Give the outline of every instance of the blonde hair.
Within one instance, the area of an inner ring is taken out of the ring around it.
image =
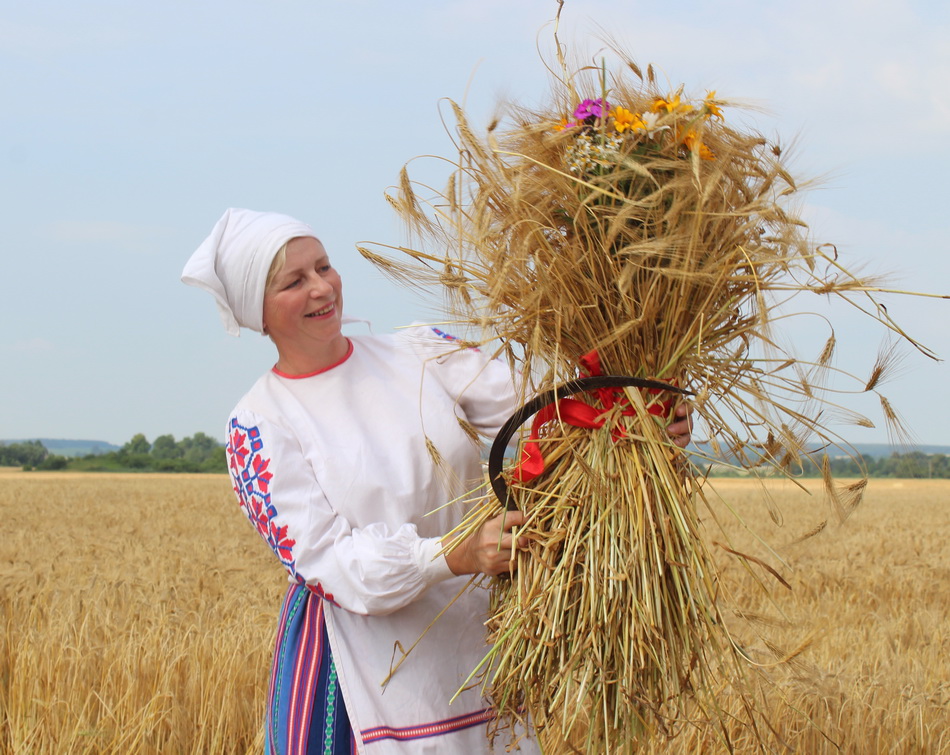
[[[265,292],[270,289],[274,279],[282,269],[286,263],[286,252],[289,241],[282,245],[275,255],[268,270],[265,281]]]

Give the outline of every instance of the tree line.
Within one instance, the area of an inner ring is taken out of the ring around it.
[[[889,456],[875,457],[865,455],[854,459],[845,457],[830,459],[831,473],[837,477],[856,477],[863,475],[862,466],[869,477],[880,478],[943,479],[950,478],[950,456],[942,454],[928,454],[918,451],[904,453],[893,453]]]
[[[173,435],[160,435],[152,443],[141,433],[134,436],[117,451],[72,457],[51,453],[39,440],[0,444],[0,466],[16,466],[28,470],[120,471],[163,472],[183,472],[198,473],[227,471],[225,447],[209,435],[199,432],[192,436],[176,441]]]
[[[39,440],[6,443],[0,442],[0,466],[14,466],[29,470],[126,471],[212,473],[227,472],[225,447],[209,435],[199,432],[176,441],[172,434],[161,435],[150,443],[144,434],[136,434],[117,451],[69,457],[51,453]],[[830,459],[831,473],[840,478],[868,476],[875,478],[950,479],[950,456],[913,451],[878,457],[868,455]],[[816,477],[821,475],[820,466],[807,461],[799,476]],[[724,466],[711,470],[712,476],[733,476],[737,475]]]
[[[894,452],[887,456],[875,457],[870,455],[830,458],[829,463],[831,472],[834,477],[841,478],[858,477],[920,479],[950,479],[950,456],[942,454],[928,454],[918,451],[903,453]],[[822,476],[821,462],[820,458],[810,459],[802,458],[802,467],[795,476],[809,478]],[[719,477],[733,477],[742,474],[727,466],[714,466],[710,476]]]

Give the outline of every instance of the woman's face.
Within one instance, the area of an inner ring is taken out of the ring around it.
[[[288,350],[315,354],[315,349],[339,347],[342,321],[342,284],[340,276],[330,263],[329,258],[321,242],[311,237],[297,237],[287,243],[285,265],[274,277],[264,296],[263,317],[265,331],[273,340],[282,354]]]

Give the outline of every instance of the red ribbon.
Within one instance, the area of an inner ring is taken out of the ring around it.
[[[512,479],[519,482],[529,482],[545,471],[545,465],[538,441],[541,428],[550,421],[557,419],[573,426],[594,429],[603,427],[605,423],[603,416],[616,405],[624,406],[620,413],[623,417],[637,414],[622,388],[606,388],[596,388],[592,393],[596,395],[601,409],[574,399],[566,398],[547,405],[535,414],[528,439],[522,447],[522,458],[512,472]],[[597,350],[593,350],[581,358],[580,362],[587,372],[581,372],[582,377],[603,375]],[[657,416],[668,417],[673,407],[674,397],[660,401],[651,401],[647,408],[648,413]],[[621,425],[617,425],[612,432],[614,442],[627,434]],[[662,389],[652,388],[647,391],[655,395],[663,393]]]

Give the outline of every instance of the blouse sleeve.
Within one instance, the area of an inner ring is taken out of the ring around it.
[[[441,554],[441,538],[420,538],[414,524],[405,524],[394,530],[382,523],[356,529],[332,509],[298,443],[290,432],[252,412],[238,412],[229,420],[227,454],[235,494],[244,513],[292,576],[299,582],[309,584],[329,600],[350,611],[361,614],[386,614],[408,605],[433,584],[454,577]]]
[[[425,361],[426,375],[434,377],[457,402],[466,419],[480,432],[491,438],[495,436],[502,426],[517,409],[517,390],[510,367],[499,359],[492,359],[481,350],[473,348],[460,348],[455,337],[434,327],[420,326],[409,330],[416,353]]]

